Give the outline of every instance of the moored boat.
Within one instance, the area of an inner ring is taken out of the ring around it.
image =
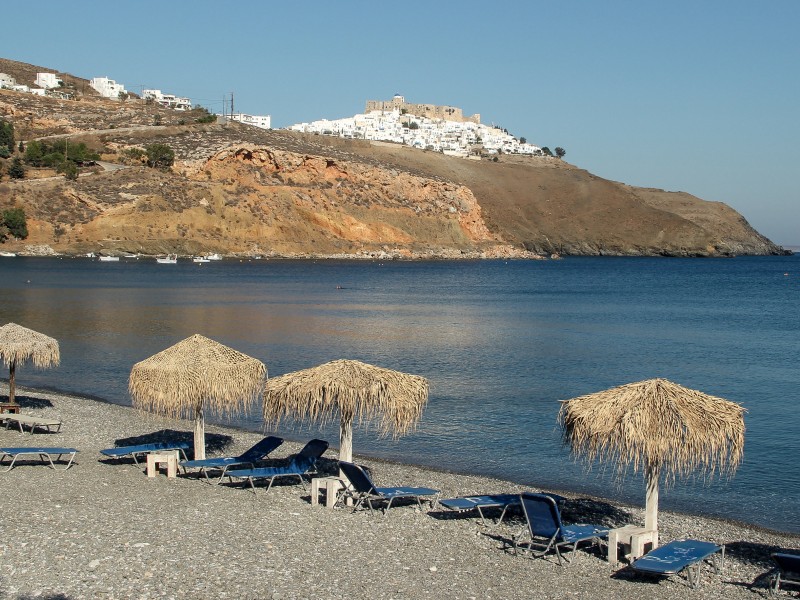
[[[0,257],[15,257],[17,256],[15,252],[0,251]]]
[[[116,256],[105,256],[102,255],[99,257],[99,261],[106,262],[118,262],[120,257]]]
[[[214,261],[222,260],[222,256],[221,255],[217,253],[212,253],[214,254],[209,254],[204,257],[210,260],[216,260]]]
[[[210,259],[207,258],[202,256],[197,256],[193,257],[193,262],[196,263],[209,263]]]
[[[169,254],[165,257],[161,257],[156,259],[157,263],[164,264],[176,264],[177,262],[177,255],[175,254]]]

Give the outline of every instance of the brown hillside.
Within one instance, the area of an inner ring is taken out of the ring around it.
[[[101,152],[105,161],[125,168],[85,174],[72,183],[59,176],[33,181],[34,169],[24,181],[0,180],[0,208],[22,206],[28,215],[30,238],[4,245],[22,251],[27,246],[48,246],[58,252],[165,252],[327,256],[387,254],[401,256],[529,256],[537,254],[723,255],[776,253],[782,251],[752,229],[740,215],[722,203],[705,202],[688,194],[638,188],[605,180],[557,159],[501,156],[498,161],[461,159],[395,145],[298,134],[282,130],[265,131],[233,123],[204,125],[195,123],[196,115],[144,106],[141,102],[121,102],[83,97],[78,101],[57,100],[0,90],[0,116],[14,124],[18,141],[63,134]],[[154,143],[168,144],[176,153],[176,163],[168,173],[126,163],[126,150]]]

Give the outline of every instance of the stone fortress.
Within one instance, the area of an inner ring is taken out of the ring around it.
[[[462,109],[457,107],[407,103],[402,95],[396,94],[390,101],[372,100],[366,100],[365,113],[369,113],[375,111],[389,112],[396,110],[403,114],[409,114],[430,119],[441,119],[456,122],[469,122],[480,124],[480,114],[474,114],[468,117],[464,117]]]

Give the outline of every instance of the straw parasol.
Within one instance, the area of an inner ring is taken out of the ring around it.
[[[15,374],[16,366],[30,359],[36,368],[44,368],[60,365],[59,343],[55,339],[13,323],[9,323],[0,327],[0,358],[9,369],[9,391],[8,402],[16,405],[15,394],[16,389],[15,382]]]
[[[735,403],[681,386],[664,379],[650,379],[563,401],[559,414],[564,441],[570,445],[574,453],[583,455],[589,460],[616,462],[619,477],[632,465],[634,472],[644,472],[647,485],[645,529],[657,531],[658,492],[660,476],[663,472],[668,483],[698,470],[706,474],[733,474],[741,461],[744,445],[744,408]]]
[[[260,394],[267,371],[265,365],[260,361],[201,335],[196,334],[134,365],[129,377],[129,390],[135,407],[173,418],[193,418],[195,422],[194,441],[195,459],[205,459],[204,409],[207,405],[218,414],[228,416],[239,409],[247,411]]]
[[[428,399],[429,384],[423,377],[374,366],[355,360],[337,360],[315,367],[283,375],[269,380],[265,385],[264,420],[277,426],[282,418],[290,416],[309,421],[328,422],[337,411],[340,417],[340,460],[352,462],[352,423],[357,416],[362,423],[378,416],[380,433],[384,435],[391,433],[396,437],[406,433],[415,426]]]

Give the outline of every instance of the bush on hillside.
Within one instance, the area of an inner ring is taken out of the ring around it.
[[[15,179],[23,179],[26,173],[24,165],[20,157],[15,157],[12,161],[11,165],[8,168],[8,174],[10,178]]]
[[[25,212],[22,208],[9,209],[4,210],[0,219],[0,224],[3,230],[8,232],[2,239],[3,242],[8,235],[23,239],[27,238],[28,234]],[[1,237],[3,232],[0,232]]]
[[[174,164],[174,152],[168,145],[157,143],[155,144],[151,144],[145,147],[145,151],[147,158],[147,164],[149,167],[156,168],[163,170],[167,170]]]

